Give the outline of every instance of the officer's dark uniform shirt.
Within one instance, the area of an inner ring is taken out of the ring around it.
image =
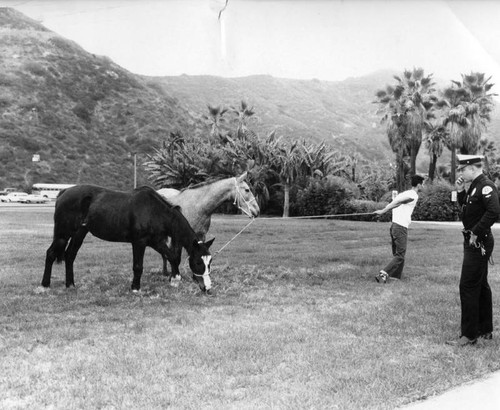
[[[500,205],[497,190],[495,184],[491,181],[483,174],[481,174],[473,180],[467,192],[464,190],[458,194],[457,198],[459,203],[462,207],[462,221],[465,229],[470,231],[480,239],[489,232],[491,227],[496,221],[500,212]]]

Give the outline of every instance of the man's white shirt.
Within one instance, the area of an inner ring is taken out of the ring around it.
[[[411,198],[412,202],[404,203],[395,208],[392,209],[392,222],[404,227],[408,228],[411,222],[411,216],[416,205],[418,200],[418,194],[412,189],[399,193],[393,201],[405,201]]]

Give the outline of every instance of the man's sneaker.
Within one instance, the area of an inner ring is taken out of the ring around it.
[[[465,336],[461,336],[458,340],[447,341],[446,344],[454,346],[463,347],[471,345],[475,345],[477,341],[477,339],[470,339]]]
[[[488,333],[481,334],[479,337],[480,339],[487,340],[492,340],[492,332],[486,332]]]
[[[389,276],[386,272],[382,271],[380,271],[375,277],[376,281],[379,283],[386,283]]]

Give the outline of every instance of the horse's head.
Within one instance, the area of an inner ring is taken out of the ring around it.
[[[207,242],[199,242],[195,240],[193,243],[192,250],[189,260],[190,268],[193,274],[193,279],[199,286],[203,292],[209,292],[212,286],[210,275],[210,267],[212,256],[209,251],[209,249],[215,238],[214,238]]]
[[[235,183],[234,204],[243,212],[249,217],[256,217],[260,214],[260,209],[257,203],[256,199],[252,193],[249,186],[246,181],[247,171],[240,176],[235,178]]]

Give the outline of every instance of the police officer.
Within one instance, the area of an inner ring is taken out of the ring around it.
[[[491,227],[500,214],[500,206],[496,185],[482,173],[482,156],[474,155],[458,155],[459,165],[457,170],[460,175],[455,185],[458,192],[457,199],[462,208],[462,221],[464,228],[464,254],[459,287],[461,304],[461,336],[458,340],[449,343],[461,346],[474,345],[478,338],[491,339],[493,327],[492,320],[492,294],[487,280],[489,259],[493,251],[494,243]],[[464,188],[469,185],[468,190]]]

